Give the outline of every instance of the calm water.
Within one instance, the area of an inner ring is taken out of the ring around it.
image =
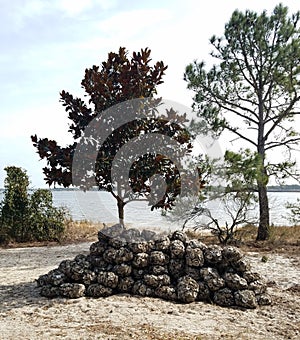
[[[93,191],[84,193],[79,191],[65,191],[53,191],[53,199],[55,206],[63,206],[69,209],[71,215],[74,220],[88,220],[109,223],[118,223],[116,201],[109,193]],[[170,229],[180,228],[183,222],[171,222],[161,214],[160,210],[151,211],[149,206],[147,206],[147,202],[141,201],[136,201],[128,204],[125,208],[125,222],[137,227],[145,227]],[[300,196],[300,192],[270,192],[269,197],[271,221],[274,225],[288,225],[291,223],[286,219],[287,211],[285,207],[286,202],[294,203]],[[220,204],[216,203],[210,207],[221,223],[225,223],[226,217]],[[0,193],[0,201],[4,195]],[[258,214],[257,209],[254,214]]]
[[[110,193],[93,191],[86,192],[74,191],[53,191],[53,200],[56,207],[61,205],[67,207],[70,211],[71,215],[74,220],[88,220],[107,223],[118,223],[118,215],[116,201]],[[130,203],[125,206],[125,222],[133,226],[157,228],[158,229],[165,228],[172,229],[174,223],[169,222],[162,214],[160,210],[156,210],[152,211],[145,201],[136,201]]]
[[[107,223],[112,222],[118,222],[117,213],[116,200],[108,192],[95,192],[97,191],[82,193],[84,192],[66,191],[53,191],[54,204],[57,206],[62,205],[67,207],[70,211],[72,217],[76,220],[88,220],[99,221]],[[134,226],[145,226],[169,228],[181,227],[183,222],[170,222],[161,214],[160,210],[151,211],[149,206],[147,206],[147,202],[141,201],[129,203],[125,208],[125,222],[130,223]],[[269,192],[269,198],[271,222],[275,225],[288,225],[290,224],[286,217],[287,213],[285,205],[288,202],[294,203],[300,196],[300,192]],[[215,203],[215,205],[211,205],[211,209],[222,223],[225,223],[224,212],[220,204]],[[257,209],[253,214],[258,214]]]

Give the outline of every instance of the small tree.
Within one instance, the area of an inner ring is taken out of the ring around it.
[[[272,164],[268,162],[267,157],[270,151],[280,148],[286,148],[289,153],[300,140],[299,135],[295,130],[294,117],[299,114],[300,86],[299,80],[300,72],[300,36],[299,23],[300,11],[288,18],[288,9],[281,4],[276,7],[269,17],[265,11],[260,14],[247,10],[244,14],[238,10],[234,11],[229,22],[225,26],[225,33],[223,38],[212,37],[210,41],[215,50],[211,55],[218,59],[219,63],[206,72],[204,62],[199,63],[195,61],[186,68],[185,78],[188,83],[188,87],[196,92],[194,99],[194,108],[202,119],[200,126],[203,131],[212,131],[219,136],[225,129],[236,137],[254,147],[260,158],[256,186],[259,202],[259,223],[257,240],[266,240],[269,236],[269,207],[267,191],[267,185],[270,175],[278,178],[295,176],[299,181],[299,175],[294,170],[295,162],[291,160],[290,153],[287,160]]]
[[[211,233],[217,236],[220,243],[225,244],[234,242],[237,228],[246,224],[253,223],[254,221],[253,217],[249,217],[249,213],[253,208],[252,203],[253,203],[251,195],[249,192],[229,192],[220,196],[216,197],[206,202],[204,202],[192,210],[185,222],[185,224],[189,221],[195,219],[196,224],[195,229],[206,229],[211,231]],[[222,219],[224,221],[220,221],[220,218],[216,216],[216,212],[209,208],[202,206],[206,203],[217,202],[219,204],[223,214]]]
[[[166,183],[166,191],[162,198],[152,197],[152,208],[171,208],[175,198],[180,193],[180,175],[174,164],[162,153],[145,150],[143,155],[134,160],[130,168],[128,180],[131,190],[121,183],[125,178],[113,178],[111,173],[114,159],[118,152],[126,143],[135,138],[153,133],[165,135],[175,140],[181,145],[180,150],[191,150],[190,136],[185,129],[174,122],[174,118],[181,122],[185,122],[185,116],[180,116],[172,109],[167,110],[164,117],[155,117],[156,108],[160,105],[160,99],[155,100],[156,88],[162,81],[162,77],[167,67],[161,62],[157,62],[154,66],[150,66],[150,49],[145,49],[128,57],[125,48],[120,48],[118,53],[109,53],[107,61],[103,62],[101,66],[94,66],[90,69],[86,69],[84,78],[81,83],[89,99],[90,107],[82,100],[64,91],[61,92],[61,100],[67,111],[72,122],[69,130],[73,135],[75,142],[66,148],[58,146],[57,142],[46,138],[42,139],[32,136],[33,145],[37,148],[40,157],[47,160],[47,165],[43,170],[48,184],[56,183],[67,187],[73,184],[88,189],[92,184],[96,184],[100,190],[107,190],[116,199],[120,223],[124,224],[124,205],[140,196],[152,196],[150,185],[156,175],[162,176]],[[116,129],[111,128],[117,119],[121,120],[132,107],[136,98],[149,98],[142,103],[138,103],[139,108],[133,107],[144,112],[143,118],[130,121]],[[75,170],[73,164],[75,150],[80,142],[83,147],[80,155],[88,165],[86,171],[80,175],[81,180],[77,183],[73,183],[72,174]],[[107,137],[104,144],[95,139],[95,134],[107,123]],[[99,144],[97,160],[89,161],[90,155],[89,148],[94,148],[94,143]],[[90,177],[94,178],[96,183],[88,184]],[[93,129],[87,128],[92,121],[95,123]],[[113,111],[118,113],[118,117],[109,114]],[[112,111],[107,110],[113,107]]]
[[[29,183],[29,179],[25,169],[13,166],[9,166],[4,169],[6,171],[7,175],[4,181],[4,197],[1,203],[1,230],[2,238],[13,238],[19,240],[23,240],[26,233],[26,228],[28,215],[29,201],[28,191]]]
[[[199,200],[194,206],[192,210],[183,205],[193,206],[190,201],[182,202],[183,206],[178,209],[176,207],[175,212],[180,215],[180,209],[184,212],[180,217],[184,220],[183,227],[184,229],[188,222],[193,222],[196,229],[208,229],[219,238],[220,243],[225,244],[233,241],[237,227],[241,226],[245,224],[257,222],[257,220],[250,215],[254,208],[256,200],[255,193],[255,183],[257,175],[257,168],[259,161],[259,157],[248,149],[236,153],[229,151],[225,152],[223,161],[217,160],[211,160],[207,157],[201,160],[199,167],[203,176],[206,180],[206,184],[202,191]],[[220,220],[220,211],[222,212],[221,221]]]
[[[59,240],[63,233],[64,229],[64,224],[67,211],[63,208],[57,208],[53,206],[52,192],[47,189],[36,189],[32,194],[30,198],[29,212],[29,216],[28,220],[27,229],[28,238],[39,241],[48,240]]]
[[[29,179],[25,169],[13,166],[5,167],[7,174],[4,183],[4,197],[0,205],[0,243],[12,240],[19,242],[31,241],[58,240],[64,231],[64,223],[66,216],[66,211],[62,208],[57,208],[53,206],[51,191],[46,189],[39,189],[35,191],[30,195],[29,192]]]

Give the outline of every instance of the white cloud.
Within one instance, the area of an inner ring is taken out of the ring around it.
[[[93,1],[91,0],[75,0],[77,1],[71,0],[60,0],[55,2],[54,1],[54,6],[66,13],[66,14],[70,16],[74,16],[79,14],[88,9],[93,5]]]
[[[92,9],[95,10],[100,10],[105,11],[109,10],[113,8],[117,5],[117,1],[115,0],[59,0],[51,0],[51,5],[55,8],[61,11],[66,15],[72,17],[80,15],[87,11]]]
[[[2,9],[5,12],[9,19],[11,30],[18,31],[24,27],[30,19],[44,16],[45,15],[57,14],[60,12],[63,16],[70,17],[75,17],[82,16],[85,12],[92,11],[107,11],[117,7],[117,0],[27,0],[23,1],[19,0],[14,0],[11,4],[6,3]],[[51,21],[45,24],[51,25]]]
[[[46,8],[47,6],[47,2],[40,0],[29,0],[31,1],[26,1],[22,7],[19,7],[19,12],[24,16],[30,17],[38,15],[43,12]]]
[[[116,0],[93,0],[95,6],[99,5],[103,10],[110,10],[116,7],[118,3],[118,1]]]
[[[27,20],[33,17],[37,17],[44,12],[47,6],[47,2],[42,0],[29,0],[21,2],[17,0],[12,5],[6,4],[5,10],[7,17],[11,23],[10,24],[10,30],[17,32],[23,28]],[[8,30],[8,27],[5,28]]]
[[[159,25],[166,24],[170,20],[171,16],[171,11],[164,8],[158,8],[160,9],[134,10],[121,12],[114,15],[100,22],[97,26],[100,31],[107,36],[114,38],[124,38],[127,40],[138,37],[142,36],[146,29],[148,30],[148,34],[152,30],[157,30]]]

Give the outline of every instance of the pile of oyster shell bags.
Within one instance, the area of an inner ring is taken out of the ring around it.
[[[72,260],[63,260],[57,268],[38,278],[37,282],[41,295],[50,298],[56,297],[77,298],[84,296],[98,298],[121,293],[158,298],[185,303],[190,303],[196,301],[204,301],[223,306],[238,306],[246,308],[253,308],[271,303],[271,298],[266,291],[267,287],[260,275],[252,271],[242,252],[238,248],[231,246],[206,245],[195,239],[189,239],[184,232],[176,231],[168,235],[161,235],[149,230],[125,229],[119,224],[99,230],[97,242],[91,244],[88,255],[78,255]]]

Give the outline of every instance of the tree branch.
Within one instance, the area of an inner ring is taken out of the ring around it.
[[[295,138],[280,142],[271,142],[264,144],[268,146],[266,146],[265,150],[269,150],[274,148],[277,147],[284,146],[288,148],[292,147],[289,145],[292,144],[298,144],[300,141],[300,136],[299,138]]]
[[[274,122],[274,123],[265,135],[264,138],[265,142],[267,140],[269,136],[272,132],[278,125],[283,119],[289,115],[291,110],[292,110],[294,105],[300,98],[299,96],[295,95],[295,96],[292,100],[287,108],[281,113],[277,116],[277,120],[274,116],[275,121],[272,119]]]

